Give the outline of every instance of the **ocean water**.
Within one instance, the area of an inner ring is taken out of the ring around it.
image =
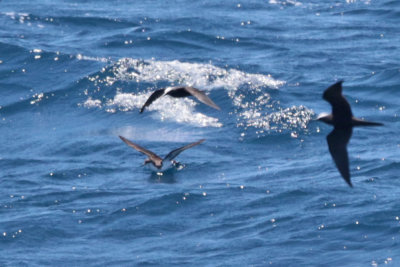
[[[0,3],[0,266],[276,266],[400,266],[400,141],[398,135],[400,124],[400,2],[395,0],[282,1],[278,0],[225,1],[7,1]],[[337,170],[328,151],[326,137],[332,128],[315,120],[320,112],[330,112],[331,106],[321,98],[323,90],[338,80],[344,80],[344,92],[356,116],[384,123],[384,127],[355,129],[348,147],[353,188],[348,187]],[[142,167],[145,157],[120,141],[119,134],[161,155],[185,144],[205,138],[206,142],[184,152],[176,158],[186,167],[158,175]],[[176,99],[164,96],[141,115],[138,111],[152,91],[164,86],[189,85],[206,91],[222,110],[215,110],[190,98]]]

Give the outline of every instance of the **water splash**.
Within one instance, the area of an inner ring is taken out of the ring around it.
[[[232,98],[235,109],[232,113],[236,115],[236,126],[244,130],[241,135],[242,138],[251,128],[258,138],[272,132],[276,132],[304,130],[307,128],[308,123],[312,118],[315,112],[303,106],[282,107],[280,101],[271,98],[271,96],[266,89],[260,88],[242,88],[239,90],[229,92],[229,96]]]
[[[245,123],[240,123],[245,127],[250,127],[259,128],[265,130],[274,130],[280,132],[283,130],[291,130],[297,128],[302,129],[306,129],[308,123],[312,118],[315,113],[301,105],[299,106],[294,106],[287,108],[279,108],[279,110],[262,116],[258,113],[254,116],[252,112]],[[258,131],[261,133],[263,131]]]

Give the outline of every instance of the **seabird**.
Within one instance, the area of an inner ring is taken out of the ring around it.
[[[330,153],[340,173],[349,186],[353,187],[350,179],[349,162],[348,158],[347,145],[352,135],[352,128],[358,126],[382,126],[382,123],[371,122],[362,120],[353,116],[350,105],[342,94],[342,85],[343,81],[339,81],[325,90],[323,94],[323,99],[330,103],[332,107],[332,113],[327,115],[325,114],[320,115],[317,119],[334,126],[334,128],[327,137],[327,141]]]
[[[140,111],[140,113],[142,113],[146,107],[150,105],[157,99],[165,95],[168,95],[177,98],[185,97],[189,96],[193,96],[203,103],[218,110],[220,110],[220,108],[202,91],[198,89],[191,87],[186,87],[188,86],[184,87],[169,87],[157,90],[153,92],[142,107]]]
[[[168,153],[163,159],[157,155],[153,152],[142,147],[137,144],[136,144],[121,136],[119,136],[121,140],[127,144],[127,145],[144,154],[149,157],[145,160],[144,165],[151,163],[149,166],[152,167],[153,170],[158,171],[162,171],[167,169],[172,166],[174,166],[178,164],[174,159],[175,158],[182,152],[185,150],[195,146],[205,141],[205,139],[202,139],[196,142],[188,144],[188,145],[175,149]]]

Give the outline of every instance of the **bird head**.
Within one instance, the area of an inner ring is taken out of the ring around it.
[[[332,114],[324,113],[320,113],[322,114],[319,114],[316,120],[318,120],[324,122],[328,124],[333,124],[333,119]]]

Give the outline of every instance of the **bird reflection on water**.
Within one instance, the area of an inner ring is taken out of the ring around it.
[[[186,167],[185,165],[175,161],[171,168],[168,169],[162,172],[158,171],[159,172],[151,172],[150,177],[149,175],[148,181],[152,183],[159,183],[172,184],[176,183],[175,174]]]

